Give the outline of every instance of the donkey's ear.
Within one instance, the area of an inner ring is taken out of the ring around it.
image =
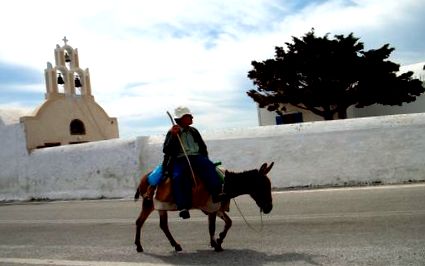
[[[274,162],[273,162],[266,168],[265,173],[265,174],[269,173],[273,166],[274,166]]]
[[[267,166],[267,163],[264,163],[260,168],[259,172],[264,175],[265,175],[270,171],[274,164],[274,162],[273,162],[269,165],[271,166]]]
[[[264,173],[267,167],[267,163],[263,163],[260,168],[259,171],[261,174],[265,174]]]

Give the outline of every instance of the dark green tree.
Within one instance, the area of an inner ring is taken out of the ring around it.
[[[267,107],[269,111],[276,111],[280,114],[286,111],[286,106],[290,105],[313,112],[327,120],[333,119],[336,115],[340,118],[347,118],[347,108],[353,105],[358,108],[368,106],[376,103],[386,105],[401,105],[416,100],[416,97],[425,91],[421,81],[412,77],[413,71],[398,75],[399,65],[387,59],[394,49],[387,44],[376,50],[363,51],[364,46],[352,33],[347,36],[335,35],[333,39],[329,39],[327,34],[323,37],[316,37],[313,29],[301,38],[293,37],[293,43],[286,43],[287,49],[280,47],[275,47],[275,58],[260,62],[252,61],[253,70],[249,71],[248,76],[253,82],[257,89],[250,89],[247,93],[261,108]]]

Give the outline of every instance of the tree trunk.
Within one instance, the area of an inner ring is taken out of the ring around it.
[[[334,119],[333,116],[335,112],[331,110],[332,109],[328,106],[324,106],[326,107],[323,107],[323,118],[326,120],[332,120]]]
[[[326,120],[332,120],[334,119],[333,116],[334,113],[332,112],[324,112],[323,114],[323,118]]]
[[[338,112],[338,118],[341,119],[346,119],[347,117],[347,108],[342,108],[344,109],[339,109]]]

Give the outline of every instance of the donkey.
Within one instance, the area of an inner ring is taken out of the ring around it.
[[[216,251],[222,251],[222,244],[232,224],[231,218],[226,214],[229,210],[230,199],[241,195],[247,194],[251,196],[262,212],[266,214],[270,213],[273,207],[271,189],[271,183],[267,175],[273,166],[273,161],[269,166],[265,162],[260,168],[237,173],[225,171],[223,190],[229,198],[226,202],[217,203],[213,203],[210,195],[198,177],[196,184],[192,189],[192,208],[199,209],[203,211],[208,216],[210,240],[210,245]],[[143,199],[142,208],[139,216],[136,221],[136,230],[135,243],[138,252],[143,252],[143,248],[140,240],[142,226],[154,209],[158,210],[160,221],[160,227],[165,234],[171,245],[177,252],[182,251],[182,247],[173,237],[168,226],[168,218],[167,211],[176,211],[176,205],[173,203],[170,178],[167,178],[158,185],[154,199],[150,200]],[[140,195],[144,195],[148,187],[147,174],[141,178],[141,180],[135,195],[136,202]],[[225,222],[223,231],[219,234],[219,238],[215,238],[216,220],[217,215]]]

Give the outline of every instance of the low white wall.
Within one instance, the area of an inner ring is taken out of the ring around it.
[[[15,199],[15,197],[21,190],[21,180],[19,177],[19,173],[23,166],[23,162],[27,156],[27,153],[25,143],[25,139],[23,126],[20,124],[4,125],[0,118],[0,139],[1,143],[0,154],[0,200]]]
[[[422,135],[425,130],[425,114],[402,115],[305,123],[299,124],[213,131],[202,133],[209,149],[210,157],[213,161],[222,161],[224,167],[230,170],[239,171],[257,168],[264,162],[276,162],[270,174],[273,186],[279,188],[303,186],[318,186],[367,184],[378,182],[386,184],[409,181],[425,181],[425,140]],[[23,129],[19,124],[0,127],[0,137],[3,143],[0,152],[0,201],[11,200],[50,199],[71,199],[111,197],[132,197],[140,176],[162,161],[162,150],[163,136],[140,137],[127,140],[112,140],[36,150],[29,154],[26,152]]]
[[[62,146],[35,150],[28,155],[24,150],[24,155],[16,156],[10,156],[6,162],[0,162],[0,200],[61,199],[72,199],[125,197],[134,193],[139,171],[138,151],[135,140],[110,140],[76,145]]]
[[[411,180],[418,181],[425,180],[425,139],[423,135],[425,131],[425,114],[391,116],[314,122],[281,126],[275,126],[229,131],[220,137],[214,137],[208,142],[212,156],[223,161],[228,168],[240,170],[249,169],[261,163],[274,161],[275,165],[270,174],[273,186],[280,188],[304,186],[350,185],[380,183],[386,184],[403,182]]]

